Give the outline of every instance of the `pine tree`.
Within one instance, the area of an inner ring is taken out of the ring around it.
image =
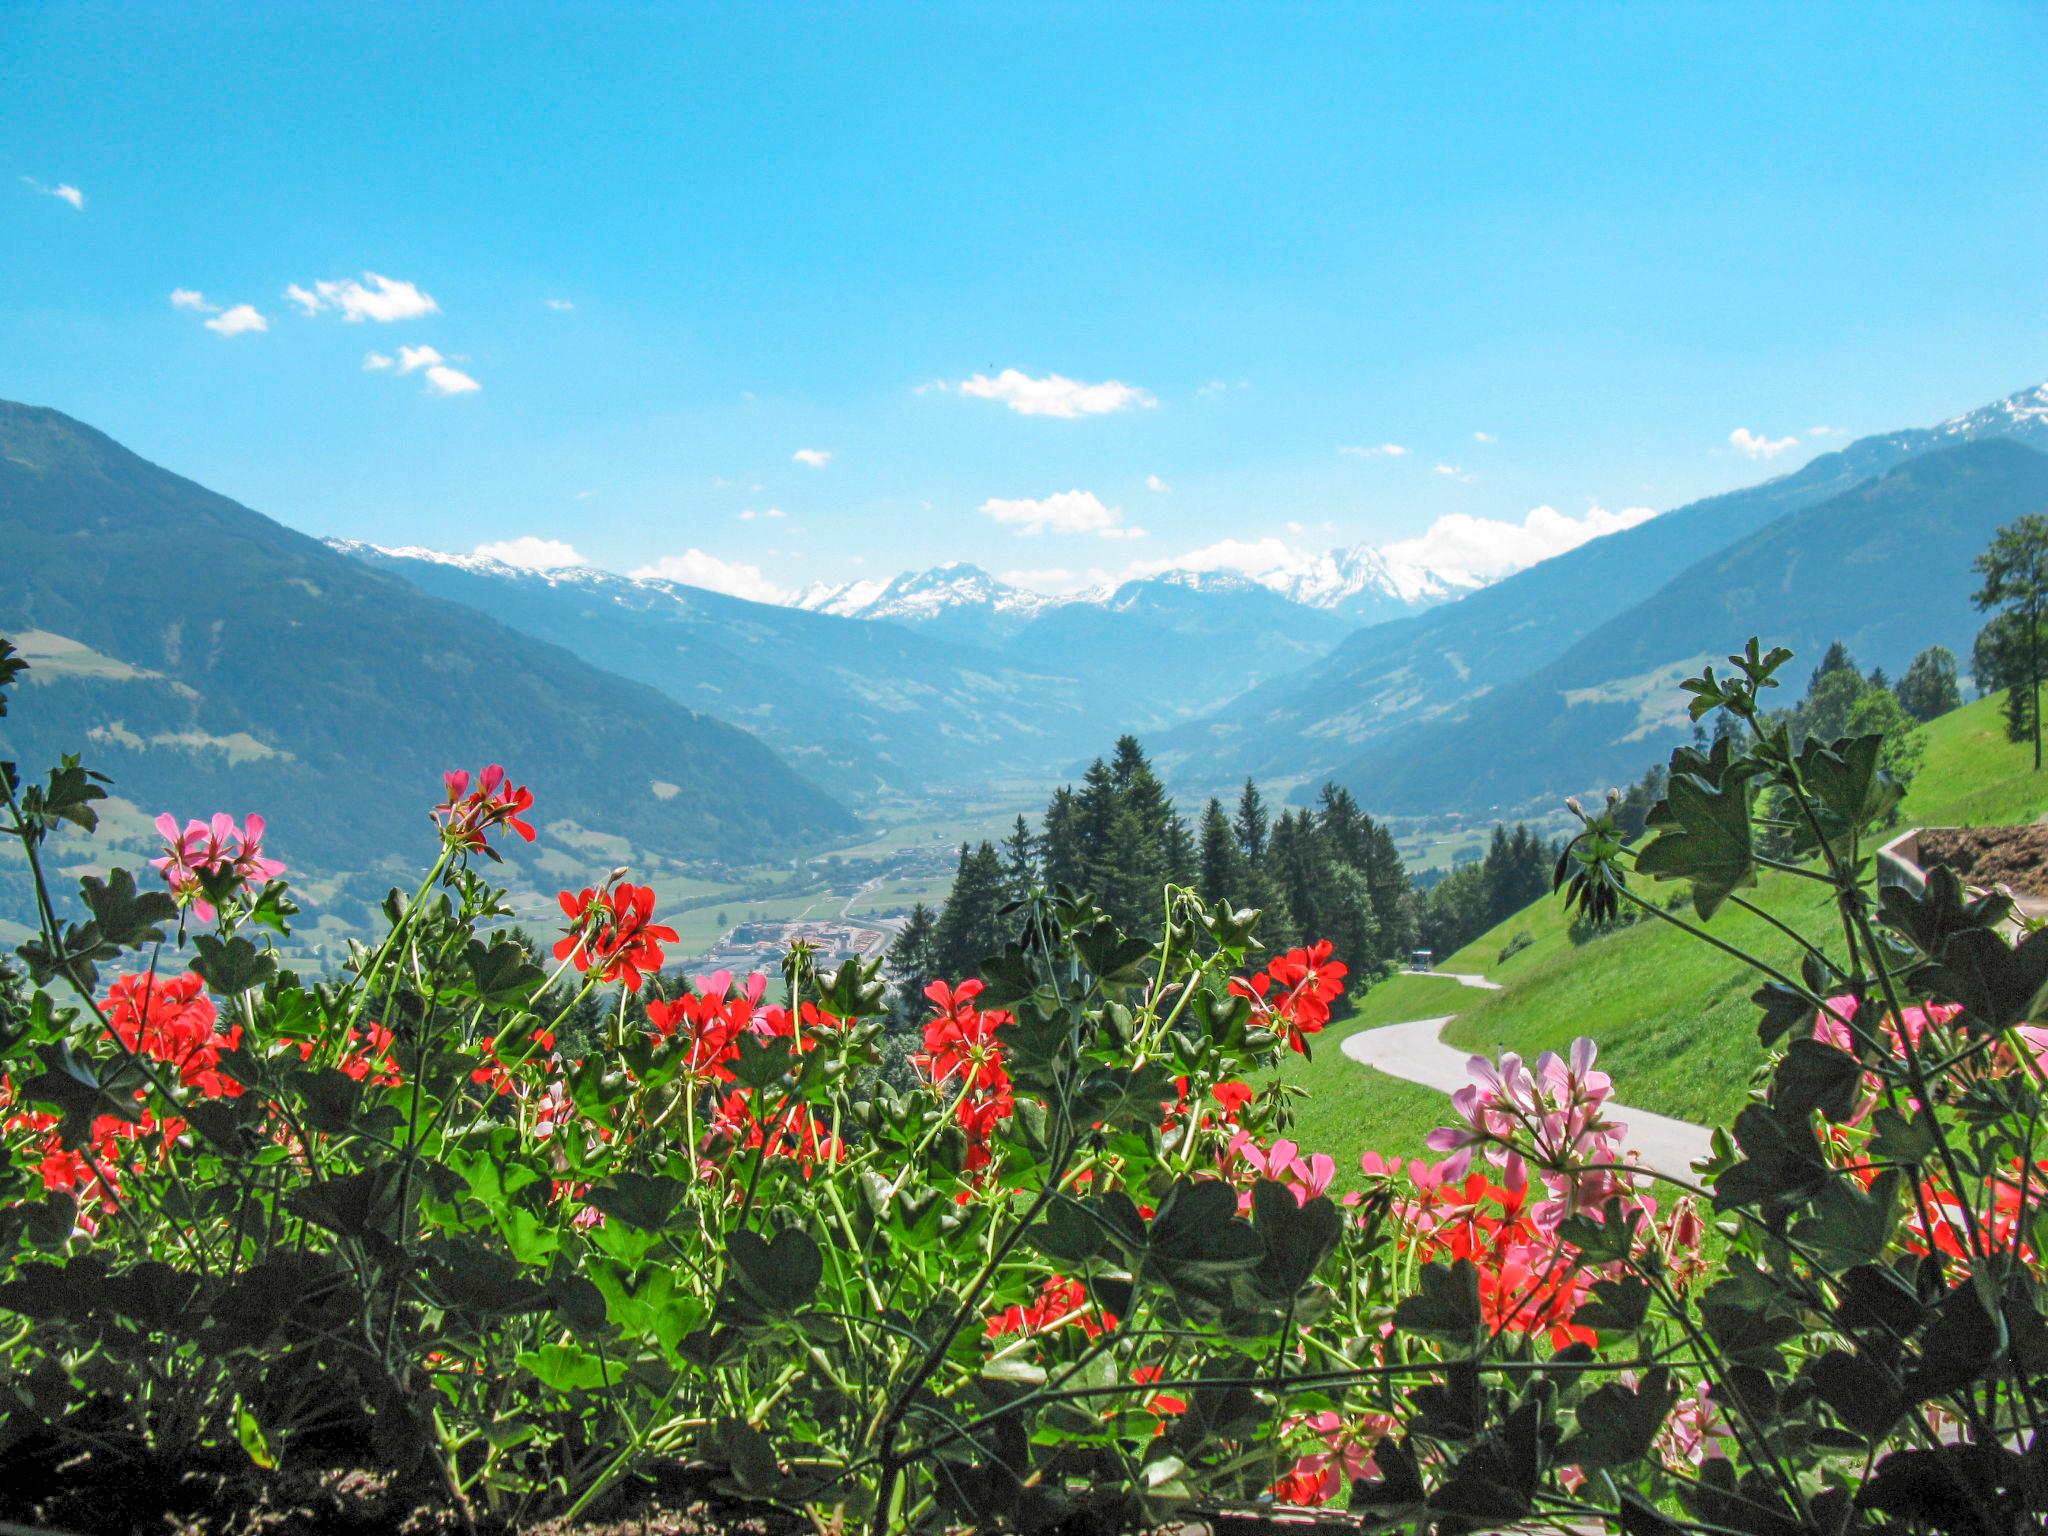
[[[1247,905],[1244,857],[1235,832],[1218,799],[1211,798],[1202,818],[1199,851],[1199,893],[1205,903],[1235,908]]]
[[[890,947],[886,961],[886,972],[891,982],[891,999],[898,1024],[906,1027],[921,1017],[924,1009],[923,990],[928,983],[940,977],[937,942],[937,921],[931,909],[922,902],[918,902]]]
[[[1185,818],[1175,814],[1168,817],[1163,846],[1163,864],[1167,879],[1177,886],[1190,887],[1195,884],[1199,871],[1198,855],[1191,830]]]
[[[1037,881],[1035,842],[1026,818],[1020,813],[1016,818],[1012,831],[1002,847],[1012,898],[1020,899],[1026,895]]]
[[[1383,957],[1391,967],[1405,966],[1418,941],[1419,905],[1413,881],[1408,874],[1392,835],[1385,825],[1366,819],[1367,858],[1362,867],[1367,883]]]
[[[1085,882],[1085,847],[1081,833],[1081,814],[1077,799],[1070,787],[1061,787],[1054,792],[1046,812],[1041,840],[1041,874],[1047,887],[1067,886],[1078,888]]]
[[[1833,673],[1845,672],[1857,675],[1859,669],[1842,641],[1836,640],[1829,645],[1820,664],[1810,676],[1808,690],[1809,697],[1824,678]]]
[[[983,961],[999,953],[1010,934],[1002,910],[1010,900],[1001,857],[992,843],[985,840],[976,849],[962,843],[956,877],[938,921],[934,940],[939,971],[946,979],[956,980],[975,974]]]
[[[1233,824],[1242,853],[1248,862],[1255,866],[1264,859],[1270,821],[1263,800],[1253,779],[1248,776],[1242,791]]]

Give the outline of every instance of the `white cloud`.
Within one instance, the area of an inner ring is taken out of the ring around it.
[[[209,329],[224,337],[230,337],[249,332],[263,332],[269,329],[267,319],[251,305],[246,303],[233,306],[203,323]]]
[[[791,455],[792,461],[800,463],[816,468],[823,468],[832,458],[832,451],[808,448],[800,448]]]
[[[477,556],[528,569],[545,570],[588,565],[588,561],[568,542],[529,535],[522,535],[509,540],[478,544],[472,552]]]
[[[1089,384],[1053,373],[1037,380],[1012,367],[991,378],[979,373],[957,385],[962,396],[999,401],[1018,414],[1069,419],[1116,412],[1135,406],[1151,409],[1158,401],[1144,389],[1113,380]]]
[[[22,182],[38,192],[66,202],[75,209],[82,211],[85,204],[85,197],[81,190],[75,186],[67,183],[62,183],[55,186],[47,186],[32,177],[25,175],[21,177]]]
[[[1250,388],[1249,380],[1241,378],[1233,384],[1221,379],[1210,380],[1195,391],[1197,398],[1211,398],[1222,395],[1232,389],[1244,390]]]
[[[1751,460],[1768,460],[1795,448],[1800,444],[1797,437],[1789,436],[1774,440],[1743,427],[1739,427],[1730,433],[1728,441],[1735,450]]]
[[[365,354],[363,365],[364,371],[378,372],[390,370],[395,366],[393,358],[383,353],[372,351]]]
[[[1157,474],[1147,474],[1145,481],[1146,488],[1155,493],[1164,494],[1170,492],[1172,486]]]
[[[437,364],[426,368],[426,379],[430,389],[444,397],[480,391],[481,385],[475,378],[465,372],[443,364]]]
[[[1338,453],[1349,456],[1370,458],[1377,457],[1405,457],[1409,452],[1409,448],[1396,443],[1388,442],[1372,446],[1348,445],[1340,447]]]
[[[760,510],[750,508],[742,510],[738,515],[741,521],[753,521],[758,519],[773,520],[784,520],[787,515],[783,509],[773,506]]]
[[[1847,435],[1847,429],[1835,426],[1820,425],[1807,428],[1806,435],[1811,438]]]
[[[403,346],[399,347],[398,370],[401,374],[408,374],[446,361],[443,355],[431,345]]]
[[[1474,430],[1473,439],[1476,443],[1489,444],[1496,441],[1495,435],[1486,432]]]
[[[1150,537],[1149,531],[1142,527],[1134,526],[1120,526],[1100,529],[1100,537],[1107,539],[1137,540]]]
[[[310,316],[330,307],[338,309],[346,322],[357,323],[367,320],[385,323],[419,318],[441,312],[437,302],[411,282],[393,279],[366,270],[361,281],[350,279],[315,282],[312,292],[295,283],[286,287],[286,296]]]
[[[681,554],[662,556],[651,564],[632,570],[629,574],[635,578],[668,580],[763,603],[779,603],[785,595],[753,565],[726,561],[691,547]]]
[[[1600,536],[1636,526],[1657,515],[1653,508],[1638,506],[1612,511],[1596,506],[1576,518],[1545,505],[1532,509],[1520,523],[1459,513],[1438,518],[1422,535],[1384,545],[1381,552],[1390,563],[1424,567],[1489,581],[1562,553]]]
[[[1464,471],[1461,466],[1440,462],[1434,466],[1434,471],[1437,475],[1458,480],[1462,482],[1470,482],[1474,477]]]
[[[1121,510],[1107,506],[1093,493],[1076,489],[1037,499],[990,498],[979,508],[983,514],[1026,535],[1094,533],[1107,538],[1142,537],[1144,533],[1121,526]]]
[[[1285,525],[1288,532],[1298,536],[1306,532],[1305,525],[1299,521],[1290,520]]]
[[[590,499],[598,493],[593,489],[587,489],[575,493],[575,499],[580,501]]]
[[[556,298],[545,298],[541,301],[549,309],[560,312],[572,311],[576,307],[573,301]]]
[[[211,314],[218,312],[218,307],[207,302],[202,292],[196,290],[177,288],[172,291],[169,297],[169,301],[172,307]]]

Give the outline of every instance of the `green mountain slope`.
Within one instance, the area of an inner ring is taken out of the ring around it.
[[[1514,809],[1633,778],[1690,732],[1676,682],[1753,633],[1816,656],[1834,639],[1844,640],[1860,664],[1899,674],[1919,649],[1939,642],[1964,657],[1982,620],[1969,599],[1978,583],[1970,564],[2002,523],[2048,505],[2048,454],[1996,437],[1920,456],[1844,494],[1785,516],[1689,567],[1640,603],[1614,614],[1552,662],[1423,729],[1374,743],[1333,775],[1377,811],[1419,814],[1454,804]]]
[[[1724,1123],[1742,1105],[1751,1073],[1763,1060],[1750,997],[1759,979],[1709,946],[1654,919],[1574,946],[1561,902],[1545,897],[1440,963],[1441,970],[1481,973],[1505,984],[1499,993],[1464,989],[1440,977],[1395,977],[1368,992],[1360,1017],[1319,1040],[1316,1062],[1289,1075],[1315,1092],[1302,1140],[1350,1165],[1368,1148],[1414,1155],[1427,1128],[1443,1122],[1444,1098],[1344,1059],[1336,1043],[1357,1027],[1455,1013],[1445,1041],[1476,1052],[1564,1050],[1579,1034],[1595,1038],[1619,1099],[1643,1108],[1705,1123]],[[1902,826],[2028,823],[2048,811],[2048,776],[2033,773],[2029,749],[2005,741],[1998,695],[1945,715],[1924,728],[1926,758],[1902,813]],[[1766,873],[1752,899],[1802,932],[1831,932],[1828,890],[1815,882]],[[1759,919],[1729,906],[1707,925],[1708,931],[1779,966],[1796,966],[1796,947]],[[1510,942],[1526,932],[1531,942],[1503,959]]]
[[[2048,384],[2006,398],[1935,427],[1868,436],[1772,481],[1677,508],[1635,528],[1595,540],[1438,609],[1356,632],[1321,661],[1257,687],[1217,712],[1154,741],[1155,757],[1177,787],[1206,790],[1255,773],[1262,781],[1318,784],[1333,771],[1384,745],[1389,756],[1445,718],[1457,718],[1469,702],[1508,685],[1555,660],[1616,613],[1647,598],[1684,570],[1793,512],[1827,501],[1922,454],[1982,439],[2005,438],[2048,449]],[[1428,810],[1460,808],[1438,796]]]
[[[130,453],[105,436],[53,410],[4,403],[0,417],[0,634],[32,634],[30,686],[3,726],[7,755],[31,768],[73,750],[116,778],[116,793],[142,811],[265,813],[276,853],[302,874],[364,872],[380,859],[417,857],[445,769],[502,761],[535,792],[537,821],[616,836],[581,862],[609,864],[617,852],[664,859],[750,858],[850,831],[852,816],[752,737],[460,606],[433,598]]]

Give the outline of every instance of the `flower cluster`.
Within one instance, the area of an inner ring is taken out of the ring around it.
[[[565,936],[553,946],[556,959],[571,961],[579,973],[596,969],[600,982],[619,982],[629,991],[638,991],[647,978],[659,972],[666,957],[661,944],[678,940],[675,929],[652,922],[656,894],[650,887],[621,882],[600,888],[586,887],[579,893],[559,892],[558,900],[570,924]]]
[[[252,814],[239,826],[228,813],[216,813],[207,823],[191,819],[181,831],[174,816],[166,811],[154,823],[164,841],[166,853],[151,861],[181,905],[189,905],[201,922],[211,924],[217,918],[217,905],[244,888],[258,889],[285,870],[285,865],[263,854],[264,817]]]
[[[985,1335],[991,1339],[1020,1335],[1043,1335],[1069,1325],[1079,1328],[1090,1340],[1118,1326],[1118,1317],[1095,1307],[1084,1282],[1055,1275],[1044,1282],[1037,1296],[1028,1303],[1013,1304],[986,1318]]]
[[[1531,1163],[1551,1196],[1530,1209],[1538,1224],[1551,1230],[1567,1215],[1596,1209],[1629,1187],[1619,1148],[1626,1125],[1606,1119],[1603,1108],[1612,1093],[1609,1075],[1595,1069],[1596,1044],[1584,1036],[1573,1043],[1568,1060],[1548,1051],[1539,1056],[1533,1073],[1517,1053],[1503,1053],[1497,1066],[1480,1055],[1469,1058],[1468,1069],[1474,1080],[1452,1094],[1452,1107],[1464,1124],[1432,1130],[1427,1139],[1429,1149],[1452,1154],[1444,1166],[1447,1179],[1462,1179],[1475,1149],[1504,1170],[1505,1187],[1519,1194],[1526,1187]]]
[[[244,1090],[219,1067],[221,1055],[239,1045],[240,1025],[219,1031],[217,1012],[198,975],[187,973],[167,978],[143,974],[117,978],[100,1004],[111,1035],[132,1053],[168,1070],[187,1088],[203,1099],[238,1097]],[[138,1108],[132,1117],[110,1114],[96,1115],[82,1147],[67,1144],[59,1116],[23,1107],[5,1117],[4,1128],[36,1138],[41,1178],[48,1191],[71,1194],[80,1206],[79,1225],[89,1232],[97,1230],[97,1212],[116,1208],[124,1175],[136,1166],[130,1148],[154,1138],[164,1153],[185,1133],[185,1122],[174,1116],[160,1117],[144,1103],[148,1090],[138,1088],[134,1095]],[[11,1084],[0,1083],[0,1104],[17,1097]]]
[[[1333,945],[1326,939],[1307,947],[1292,949],[1274,958],[1264,969],[1247,978],[1233,978],[1229,992],[1252,1001],[1256,1020],[1283,1038],[1297,1053],[1307,1054],[1306,1036],[1321,1032],[1329,1020],[1333,1003],[1342,995],[1349,967],[1331,958]]]
[[[446,797],[432,812],[441,826],[444,843],[461,852],[481,852],[497,857],[488,840],[489,833],[503,826],[528,843],[535,841],[535,829],[523,818],[535,802],[529,788],[512,785],[502,766],[493,763],[480,770],[473,790],[469,772],[457,769],[444,774]]]
[[[967,1169],[972,1172],[990,1164],[989,1140],[997,1123],[1013,1111],[1012,1082],[1003,1062],[996,1031],[1012,1019],[1006,1011],[978,1009],[974,1000],[984,988],[980,979],[969,979],[954,986],[940,980],[929,984],[924,994],[938,1012],[924,1025],[923,1050],[912,1057],[940,1094],[954,1098],[954,1116],[968,1139]]]

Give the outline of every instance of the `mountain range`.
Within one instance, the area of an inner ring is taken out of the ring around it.
[[[1230,575],[1167,576],[1127,582],[1091,601],[1041,599],[968,565],[947,566],[888,584],[893,596],[853,617],[832,603],[811,607],[759,603],[662,580],[631,578],[591,568],[525,569],[482,557],[335,540],[333,549],[459,602],[754,732],[821,785],[857,800],[965,789],[1001,782],[1038,784],[1067,773],[1121,731],[1163,729],[1223,703],[1262,679],[1290,671],[1325,654],[1351,627],[1337,612],[1298,603],[1260,583]]]
[[[370,872],[369,899],[381,898],[387,860],[408,869],[432,857],[428,808],[441,796],[443,771],[500,761],[536,795],[535,819],[569,843],[597,837],[588,863],[756,858],[846,836],[856,825],[846,806],[791,769],[755,736],[468,607],[436,597],[153,464],[57,410],[0,402],[0,629],[31,658],[24,694],[5,720],[6,754],[30,771],[80,750],[115,782],[110,833],[149,840],[148,823],[160,810],[201,818],[219,810],[267,815],[272,852],[305,873],[333,877]]]
[[[1696,502],[1580,546],[1427,613],[1358,630],[1314,664],[1258,686],[1206,717],[1163,735],[1154,743],[1160,763],[1183,787],[1217,791],[1248,775],[1310,787],[1335,776],[1376,809],[1485,811],[1535,797],[1596,787],[1562,770],[1501,778],[1488,754],[1517,750],[1514,742],[1481,740],[1465,726],[1499,718],[1488,696],[1527,685],[1539,691],[1546,740],[1555,740],[1571,693],[1601,687],[1642,689],[1647,674],[1695,655],[1698,648],[1664,646],[1656,637],[1688,621],[1680,606],[1700,597],[1697,583],[1660,597],[1668,582],[1779,521],[1826,503],[1914,459],[1949,448],[1990,440],[2048,449],[2048,386],[2043,384],[1932,427],[1867,436],[1762,484]],[[1657,663],[1582,678],[1562,691],[1542,681],[1543,670],[1623,613],[1638,626]],[[1802,590],[1763,597],[1746,612],[1752,627],[1714,641],[1716,655],[1754,633],[1791,633],[1808,598]],[[1910,558],[1906,569],[1830,568],[1879,604],[1915,590]],[[1647,762],[1665,738],[1653,730],[1636,739],[1635,755]],[[1940,595],[1952,608],[1967,606],[1967,590],[1955,585]],[[1809,549],[1809,564],[1841,552]],[[1963,550],[1965,566],[1984,541],[1980,538]],[[1426,784],[1413,765],[1433,765]],[[1881,575],[1891,584],[1855,585]]]

